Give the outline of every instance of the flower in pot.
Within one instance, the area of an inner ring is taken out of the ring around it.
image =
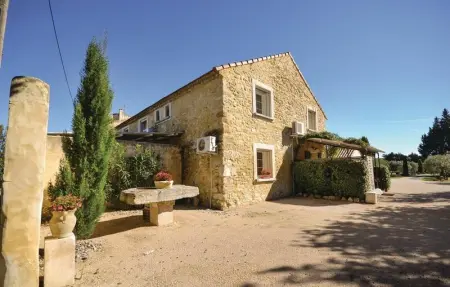
[[[155,184],[156,188],[171,188],[173,184],[172,175],[169,173],[165,171],[161,171],[157,173],[155,177]]]
[[[272,178],[272,174],[270,170],[266,169],[262,169],[260,174],[259,177],[261,179],[265,179]]]
[[[55,199],[52,204],[52,217],[49,224],[51,232],[53,237],[59,238],[63,238],[67,237],[71,235],[76,223],[75,211],[81,206],[82,202],[80,198],[76,196],[69,194],[70,195],[60,196]]]

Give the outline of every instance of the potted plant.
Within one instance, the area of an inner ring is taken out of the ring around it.
[[[165,171],[161,171],[157,173],[155,177],[155,187],[158,188],[171,188],[173,184],[172,175],[169,173]]]
[[[264,179],[272,178],[272,174],[270,170],[264,169],[262,169],[261,171],[261,175],[260,173],[259,178]]]
[[[76,196],[69,194],[70,195],[60,196],[55,199],[52,204],[52,217],[49,224],[51,232],[53,237],[60,238],[67,237],[71,235],[76,223],[75,211],[81,206],[82,202],[80,198]]]

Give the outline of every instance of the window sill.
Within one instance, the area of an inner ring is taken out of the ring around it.
[[[272,182],[276,180],[275,178],[258,178],[257,177],[256,182]]]
[[[318,130],[314,129],[307,128],[307,131],[310,132],[318,132]]]
[[[274,117],[270,117],[262,114],[257,113],[253,113],[254,116],[259,117],[273,121],[274,119]]]

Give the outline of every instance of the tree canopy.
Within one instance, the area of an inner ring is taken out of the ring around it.
[[[388,160],[389,161],[403,161],[407,156],[401,153],[396,153],[390,152],[392,153],[385,154],[383,155],[384,159]]]
[[[420,153],[424,159],[430,155],[442,155],[450,152],[450,115],[448,110],[444,109],[440,118],[437,117],[434,119],[432,127],[430,127],[427,134],[422,135],[421,141],[422,141],[418,148],[419,153]]]

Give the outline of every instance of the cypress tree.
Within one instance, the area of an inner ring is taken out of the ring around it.
[[[409,172],[407,159],[405,157],[403,160],[403,174],[401,175],[405,176],[409,176]]]
[[[423,164],[421,159],[419,159],[418,162],[418,173],[421,174],[423,173]]]
[[[115,139],[110,116],[113,94],[110,86],[108,72],[108,63],[105,53],[105,45],[94,40],[88,46],[83,69],[81,73],[81,83],[74,104],[74,113],[72,123],[73,139],[64,141],[64,149],[69,167],[72,172],[72,177],[69,182],[71,186],[67,186],[66,191],[70,190],[75,195],[80,196],[83,200],[83,206],[76,213],[77,218],[76,233],[79,238],[87,238],[91,236],[97,223],[105,208],[105,188],[112,145]]]
[[[432,127],[430,127],[427,134],[422,135],[421,142],[418,149],[423,158],[433,155],[445,154],[450,151],[450,114],[448,110],[444,108],[441,118],[436,118],[434,119]]]

